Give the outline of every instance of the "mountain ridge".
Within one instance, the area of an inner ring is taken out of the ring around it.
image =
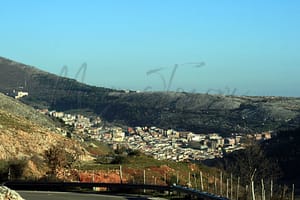
[[[0,58],[0,92],[8,93],[15,89],[22,88],[29,92],[29,96],[20,100],[36,108],[47,108],[56,110],[65,111],[76,109],[87,109],[108,121],[121,123],[131,126],[158,126],[164,128],[173,128],[179,130],[188,130],[198,133],[217,132],[221,133],[242,132],[258,132],[268,130],[272,130],[284,127],[297,126],[300,117],[300,98],[290,97],[267,97],[233,96],[169,92],[142,92],[115,90],[107,88],[91,86],[75,81],[77,80],[57,76],[26,65],[2,58]],[[7,76],[8,72],[16,74],[19,78],[14,78],[7,83],[2,77]]]

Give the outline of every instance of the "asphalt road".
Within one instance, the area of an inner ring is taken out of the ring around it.
[[[151,200],[158,199],[158,198],[139,197],[137,196],[116,196],[110,195],[90,194],[77,193],[59,192],[51,192],[31,191],[16,191],[26,200],[88,200],[138,200],[148,200],[153,199]]]
[[[127,196],[116,196],[110,195],[90,194],[75,193],[61,192],[52,192],[32,191],[16,191],[26,200],[88,200],[138,200],[165,200],[162,198],[149,197]],[[294,200],[300,200],[300,196],[296,196]]]

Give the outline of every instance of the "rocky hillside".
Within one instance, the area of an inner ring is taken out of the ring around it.
[[[35,68],[0,57],[0,91],[12,95],[13,91],[21,90],[29,92],[29,96],[21,99],[25,103],[38,108],[48,108],[63,111],[78,109],[88,110],[99,115],[104,119],[113,122],[123,123],[132,126],[158,126],[164,128],[173,128],[179,130],[189,130],[197,133],[218,132],[222,133],[241,132],[254,132],[299,126],[300,112],[300,98],[276,97],[247,97],[199,94],[164,92],[144,92],[138,93],[134,91],[129,92],[119,91],[106,88],[96,87],[90,86],[80,83],[75,80],[59,77],[55,75],[43,72]]]
[[[10,113],[0,110],[0,160],[9,160],[16,159],[27,158],[31,157],[35,155],[40,155],[44,154],[45,150],[49,149],[53,145],[62,142],[65,144],[65,147],[75,151],[77,147],[80,151],[80,146],[75,144],[75,142],[59,134],[52,132],[47,129],[36,124],[20,116],[14,115]],[[73,149],[74,144],[75,148]]]
[[[47,117],[40,114],[30,107],[0,93],[0,161],[3,162],[21,160],[28,161],[26,169],[28,176],[41,177],[43,176],[47,169],[43,168],[45,161],[44,155],[46,150],[49,150],[50,148],[59,144],[65,147],[64,151],[71,153],[71,154],[82,155],[83,157],[88,155],[79,143],[65,137],[60,134],[53,131],[55,126]]]
[[[17,115],[26,119],[30,121],[34,122],[38,125],[49,128],[49,129],[54,130],[56,125],[54,123],[50,118],[38,112],[34,109],[24,104],[19,101],[0,93],[0,111],[4,111],[14,115]]]
[[[252,132],[276,129],[286,126],[287,127],[295,126],[299,125],[300,99],[295,98],[273,97],[249,97],[227,96],[200,94],[178,93],[158,93],[140,93],[128,94],[120,92],[110,92],[106,98],[110,99],[107,103],[101,114],[110,120],[119,120],[122,122],[137,125],[155,125],[167,128],[170,127],[180,130],[191,130],[197,133],[202,132],[219,132],[223,133],[240,132]]]

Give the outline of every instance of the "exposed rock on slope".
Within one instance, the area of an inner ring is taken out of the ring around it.
[[[52,132],[49,127],[53,128],[56,126],[47,117],[39,113],[30,107],[23,104],[0,93],[0,159],[7,159],[27,157],[33,156],[35,154],[43,154],[45,150],[59,142],[65,143],[66,148],[74,147],[74,141],[68,139],[59,134]],[[80,145],[75,145],[75,147],[80,149]],[[47,126],[41,126],[45,124]]]
[[[7,112],[11,114],[19,116],[24,118],[35,123],[36,124],[53,130],[55,129],[55,125],[51,119],[44,115],[38,112],[34,109],[24,104],[19,101],[0,93],[0,110]]]
[[[44,116],[39,114],[33,109],[21,103],[0,94],[0,160],[28,160],[26,173],[33,177],[41,177],[45,171],[41,173],[39,163],[34,163],[34,160],[38,160],[42,162],[45,151],[58,144],[62,145],[68,153],[84,156],[88,156],[84,148],[82,148],[80,144],[59,134],[52,131],[48,127],[55,127],[55,125],[51,124],[51,120]],[[42,124],[46,124],[47,126],[42,126]],[[13,110],[10,112],[10,107]]]
[[[66,148],[70,148],[74,146],[74,141],[68,139],[59,134],[51,132],[47,129],[41,127],[19,116],[13,115],[4,111],[0,110],[0,159],[8,160],[17,158],[18,159],[26,157],[30,157],[37,154],[40,155],[42,154],[53,145],[62,142],[65,144]],[[79,144],[76,148],[80,149]]]

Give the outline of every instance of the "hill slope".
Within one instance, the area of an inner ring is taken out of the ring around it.
[[[28,166],[26,168],[28,176],[41,177],[46,174],[45,173],[47,169],[41,166],[46,166],[44,157],[45,151],[59,144],[64,146],[66,152],[78,155],[87,155],[85,151],[80,144],[63,136],[60,134],[53,132],[55,125],[47,117],[40,114],[30,107],[0,93],[0,164],[10,161],[14,162],[18,160],[25,160]],[[2,176],[3,171],[0,170],[0,179]],[[2,169],[0,165],[0,169]]]
[[[53,130],[55,129],[55,125],[51,119],[44,115],[38,112],[34,109],[31,107],[27,106],[19,101],[16,100],[5,95],[1,93],[0,94],[0,109],[3,113],[3,111],[7,112],[11,114],[20,116],[30,121],[34,121],[36,124],[44,127]]]
[[[132,126],[137,126],[152,125],[164,128],[171,127],[180,130],[189,130],[197,132],[219,132],[223,133],[238,132],[253,132],[293,126],[298,126],[300,109],[300,98],[272,97],[245,97],[202,94],[179,93],[167,92],[144,92],[140,93],[132,92],[127,93],[110,89],[90,86],[80,83],[75,80],[64,78],[38,70],[32,67],[2,58],[0,58],[0,91],[6,93],[10,93],[14,90],[23,90],[29,92],[29,97],[23,98],[22,101],[35,107],[41,107],[64,111],[74,109],[87,109],[99,115],[106,120],[111,121],[120,122]]]

